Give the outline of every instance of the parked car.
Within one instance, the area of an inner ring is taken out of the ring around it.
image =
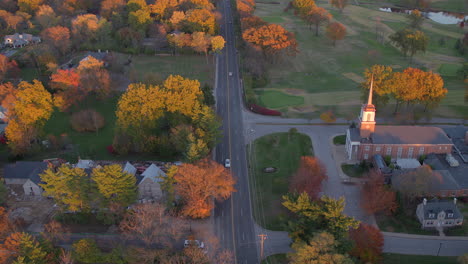
[[[231,166],[231,164],[230,159],[226,159],[225,162],[225,166],[226,168],[230,168]]]
[[[198,240],[185,240],[184,243],[184,248],[186,248],[190,246],[195,246],[199,248],[203,248],[202,249],[205,247],[204,243]]]

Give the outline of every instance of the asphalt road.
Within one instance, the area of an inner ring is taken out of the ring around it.
[[[221,54],[217,56],[216,90],[215,90],[217,114],[223,119],[222,128],[222,139],[215,149],[215,159],[222,164],[228,157],[231,161],[231,170],[237,181],[236,191],[229,200],[216,204],[214,212],[215,229],[222,246],[235,252],[236,258],[236,263],[249,264],[260,263],[257,251],[257,238],[254,227],[254,222],[252,217],[251,208],[247,167],[246,150],[243,134],[242,109],[242,92],[240,82],[239,70],[235,45],[235,37],[230,2],[229,0],[219,1],[220,10],[223,15],[223,22],[220,27],[221,34],[226,39],[226,44]]]

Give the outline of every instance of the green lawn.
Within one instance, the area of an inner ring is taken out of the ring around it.
[[[285,254],[277,254],[269,256],[262,261],[262,264],[287,264],[288,262],[287,255]]]
[[[257,223],[265,228],[272,230],[283,230],[283,224],[287,211],[281,204],[282,200],[281,196],[288,192],[288,179],[297,169],[299,162],[301,156],[313,155],[312,144],[310,138],[306,135],[298,133],[275,133],[260,138],[254,141],[248,148],[248,153],[250,165],[251,184],[252,188],[254,215]],[[273,173],[266,173],[262,170],[267,167],[273,167],[278,170]]]
[[[413,64],[386,40],[382,42],[378,41],[376,33],[376,16],[381,19],[383,27],[380,31],[386,36],[407,25],[405,14],[379,12],[376,5],[363,6],[348,5],[343,14],[337,12],[335,8],[331,7],[328,0],[316,0],[317,5],[330,11],[334,16],[334,20],[346,25],[348,32],[346,38],[333,47],[330,40],[325,37],[324,27],[321,28],[319,37],[315,37],[313,33],[303,21],[293,14],[292,10],[286,13],[282,10],[288,5],[289,0],[278,0],[279,4],[257,3],[255,14],[270,22],[278,23],[296,35],[299,52],[295,57],[285,57],[281,62],[269,66],[269,81],[261,93],[257,92],[257,98],[262,105],[271,108],[279,108],[288,116],[297,116],[298,111],[292,107],[300,105],[304,110],[299,114],[307,114],[329,108],[335,108],[335,112],[339,117],[358,116],[358,111],[350,113],[349,109],[358,107],[361,103],[361,91],[359,86],[361,81],[364,69],[376,64],[391,65],[397,72],[410,66],[417,67],[421,66],[434,71],[441,71],[447,88],[449,92],[447,96],[456,100],[443,100],[440,107],[435,110],[434,116],[447,117],[461,117],[468,116],[468,108],[459,94],[465,91],[462,80],[447,80],[453,76],[455,69],[461,67],[464,58],[456,53],[453,46],[457,38],[462,37],[462,33],[456,25],[441,25],[431,22],[424,23],[423,30],[431,38],[427,53],[416,55],[414,59],[418,64]],[[300,94],[284,95],[278,93],[287,89],[295,89],[300,90]],[[298,96],[304,97],[303,103],[296,98]],[[381,117],[390,113],[380,111]],[[462,109],[453,109],[458,105]],[[390,105],[394,104],[393,100]]]
[[[38,70],[35,68],[22,68],[21,71],[21,75],[20,75],[23,80],[26,81],[30,82],[35,79],[38,79],[40,75],[39,74]]]
[[[383,256],[383,264],[457,264],[457,257],[436,256],[414,255],[391,254],[385,253]]]
[[[142,55],[137,55],[132,57],[132,63],[128,74],[137,81],[143,81],[148,73],[157,74],[162,81],[171,74],[178,74],[184,77],[199,80],[201,84],[207,83],[213,86],[214,80],[214,70],[213,57],[208,55],[208,63],[204,55],[190,55],[168,56]]]
[[[282,92],[278,91],[269,91],[255,90],[255,93],[258,95],[259,99],[259,103],[262,107],[263,106],[276,109],[288,106],[293,106],[300,105],[304,103],[304,98],[299,96],[296,96],[288,95]]]
[[[360,178],[369,170],[368,168],[364,168],[358,164],[342,164],[341,166],[343,173],[350,177]]]
[[[340,135],[333,138],[333,143],[336,145],[345,145],[346,143],[346,135]]]

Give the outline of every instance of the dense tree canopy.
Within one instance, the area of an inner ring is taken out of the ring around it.
[[[250,28],[245,30],[242,35],[245,41],[259,47],[267,54],[274,54],[285,50],[288,54],[293,54],[293,55],[297,53],[297,43],[294,34],[285,30],[282,26],[274,24],[270,24],[256,28]]]
[[[135,176],[123,171],[121,165],[116,164],[99,167],[95,167],[92,172],[91,178],[96,185],[99,194],[104,201],[104,205],[108,205],[112,203],[115,203],[123,207],[127,206],[135,201],[137,193],[136,190],[136,180]]]

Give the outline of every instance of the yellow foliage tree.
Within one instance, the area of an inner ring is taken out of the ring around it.
[[[193,80],[183,77],[179,75],[171,75],[163,82],[163,89],[165,105],[165,110],[173,113],[178,112],[186,116],[192,117],[197,111],[201,107],[200,103],[202,96],[202,92],[200,89],[200,82],[197,80]]]
[[[212,37],[210,41],[211,41],[211,50],[215,53],[219,53],[225,46],[225,41],[223,37],[221,36],[215,36],[213,37]]]
[[[10,109],[7,109],[7,116],[10,121],[5,130],[6,135],[8,139],[8,143],[14,154],[23,154],[27,152],[31,146],[31,142],[38,134],[42,129],[45,123],[50,117],[53,110],[52,96],[43,86],[41,82],[34,80],[33,83],[21,82],[18,86],[15,96],[15,100],[11,105]]]

